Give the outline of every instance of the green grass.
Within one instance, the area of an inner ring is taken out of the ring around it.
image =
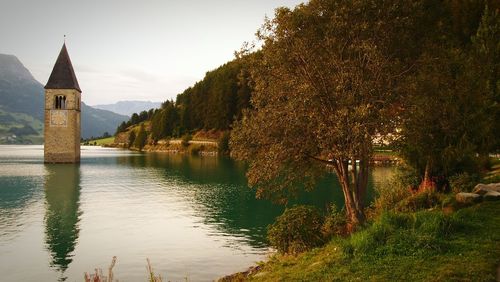
[[[17,140],[16,143],[23,144],[43,144],[43,122],[29,115],[22,113],[12,113],[5,110],[0,107],[0,141],[4,137],[8,136],[12,136],[12,134],[9,130],[13,128],[21,128],[26,125],[31,127],[39,134],[31,135],[27,135],[17,136]]]
[[[500,209],[500,202],[486,202],[446,215],[439,210],[410,213],[384,213],[366,228],[345,239],[337,238],[325,246],[295,257],[278,255],[272,256],[268,262],[263,265],[261,270],[252,276],[249,280],[264,281],[495,281],[496,270],[500,263],[500,217],[497,213]],[[240,275],[236,280],[244,276]]]
[[[100,146],[107,145],[114,143],[114,136],[106,138],[99,139],[89,141],[89,144],[94,145],[94,142],[96,142],[96,145]]]
[[[25,124],[30,125],[30,126],[41,134],[42,132],[43,126],[43,122],[39,120],[38,120],[31,116],[23,113],[14,113],[8,112],[2,109],[0,109],[0,116],[7,116],[11,118],[12,120],[8,122],[4,122],[0,123],[0,128],[7,129],[11,128],[12,127],[21,127],[25,125]]]

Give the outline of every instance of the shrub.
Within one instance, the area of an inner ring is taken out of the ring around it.
[[[375,209],[374,212],[375,214],[379,214],[383,211],[391,210],[398,207],[398,204],[402,201],[412,196],[411,189],[419,185],[419,180],[417,174],[415,170],[408,167],[403,166],[398,169],[393,177],[386,184],[380,185],[375,186],[376,197],[373,205]]]
[[[473,189],[475,185],[479,183],[479,176],[475,174],[470,174],[466,172],[456,174],[450,177],[449,178],[449,182],[452,189],[454,193],[463,192],[471,192]]]
[[[398,180],[394,178],[386,185],[375,185],[375,191],[377,195],[375,199],[374,204],[377,213],[378,212],[390,210],[396,207],[398,203],[411,196],[409,186],[405,185]]]
[[[323,218],[315,207],[301,205],[303,206],[296,206],[285,210],[285,211],[281,216],[277,217],[276,222],[268,227],[268,239],[271,245],[277,249],[281,253],[297,254],[322,245],[324,241],[321,231],[323,223]]]
[[[325,217],[324,222],[322,227],[322,231],[323,237],[327,240],[334,236],[345,235],[347,231],[346,227],[347,222],[344,210],[339,210],[334,203],[330,207],[329,213]]]

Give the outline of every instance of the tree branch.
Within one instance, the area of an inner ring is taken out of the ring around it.
[[[319,158],[314,156],[308,155],[308,157],[316,161],[327,164],[332,165],[333,165],[336,163],[332,160],[327,160]]]

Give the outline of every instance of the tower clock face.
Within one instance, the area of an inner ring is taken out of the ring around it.
[[[53,127],[67,127],[67,111],[63,110],[51,110],[50,115],[50,126]]]

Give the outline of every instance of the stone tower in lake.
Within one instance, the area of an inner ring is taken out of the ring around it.
[[[64,43],[57,59],[45,88],[45,112],[44,135],[44,159],[45,163],[76,163],[80,162],[81,101],[81,91],[65,44]]]

